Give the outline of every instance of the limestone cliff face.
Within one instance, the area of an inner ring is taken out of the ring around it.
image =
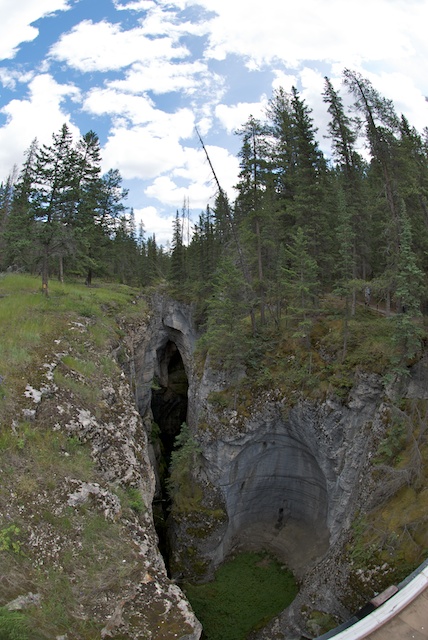
[[[207,528],[207,533],[192,543],[208,574],[237,546],[263,546],[273,549],[302,577],[310,567],[338,538],[351,519],[361,471],[368,454],[370,427],[375,417],[383,390],[379,379],[375,376],[360,375],[346,405],[332,400],[316,404],[304,400],[289,410],[284,399],[271,392],[254,400],[250,417],[243,419],[235,411],[215,410],[209,399],[211,393],[227,387],[228,383],[221,373],[212,371],[208,362],[201,378],[196,377],[193,356],[196,334],[192,326],[190,309],[173,301],[160,297],[154,297],[148,328],[134,336],[135,378],[137,382],[138,405],[143,416],[150,414],[151,387],[154,377],[166,386],[168,363],[165,348],[169,342],[174,342],[180,351],[189,382],[188,421],[203,450],[202,462],[194,477],[216,504],[216,517],[221,506],[226,516]],[[185,554],[190,542],[181,518],[173,527],[174,551],[177,557]],[[204,511],[204,522],[208,507],[206,503]]]
[[[207,361],[202,373],[197,375],[194,363],[194,351],[197,334],[192,324],[191,310],[183,305],[159,296],[154,298],[148,327],[133,335],[134,372],[139,410],[147,421],[151,421],[151,404],[153,380],[164,386],[168,385],[168,369],[171,358],[171,342],[179,349],[188,381],[187,421],[202,451],[199,462],[193,471],[192,481],[201,488],[203,495],[199,508],[187,513],[173,514],[169,522],[173,576],[199,579],[208,578],[229,553],[240,548],[266,548],[271,550],[293,570],[301,581],[301,593],[290,608],[257,637],[294,638],[306,627],[301,611],[315,607],[343,619],[350,613],[341,603],[341,592],[346,588],[350,573],[343,555],[350,525],[358,509],[363,510],[369,491],[367,480],[371,460],[385,431],[385,412],[389,401],[388,392],[379,375],[359,373],[345,402],[334,397],[321,401],[298,400],[291,409],[288,400],[273,389],[254,398],[245,416],[213,403],[212,398],[230,385],[222,372],[212,370]],[[399,393],[403,397],[423,397],[428,387],[426,365],[420,363]]]
[[[224,413],[216,419],[209,407],[211,430],[203,435],[204,473],[213,486],[221,488],[228,516],[228,526],[221,543],[213,556],[213,561],[218,562],[237,545],[246,544],[268,546],[277,553],[301,576],[307,571],[313,561],[335,543],[344,527],[349,525],[362,469],[367,456],[370,440],[368,434],[380,401],[382,387],[376,376],[362,376],[353,389],[347,406],[331,400],[319,404],[303,401],[288,410],[283,401],[272,397],[259,398],[249,418],[237,428],[228,431]],[[231,411],[230,419],[231,425],[238,420]]]

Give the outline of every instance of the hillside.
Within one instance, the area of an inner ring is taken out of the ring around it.
[[[121,346],[124,323],[143,319],[147,308],[133,288],[107,284],[91,288],[75,284],[52,284],[50,298],[41,297],[39,281],[30,276],[2,275],[0,281],[0,427],[0,548],[2,577],[0,591],[0,635],[2,639],[93,638],[196,638],[197,623],[177,587],[167,579],[162,559],[158,552],[151,511],[154,475],[147,456],[147,437],[119,362],[126,357]]]

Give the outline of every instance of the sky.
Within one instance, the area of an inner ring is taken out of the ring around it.
[[[133,208],[137,225],[142,220],[147,238],[155,234],[158,244],[168,245],[176,212],[189,209],[193,221],[214,200],[217,188],[194,127],[199,130],[223,190],[234,200],[239,166],[240,139],[235,133],[251,115],[261,119],[274,89],[296,87],[313,112],[320,148],[329,154],[329,143],[325,136],[328,119],[322,96],[325,75],[340,91],[343,68],[351,68],[363,74],[381,94],[394,101],[398,114],[403,113],[420,132],[428,123],[428,39],[428,0],[238,0],[0,0],[0,181],[5,180],[16,164],[20,168],[30,143],[36,136],[40,144],[49,144],[65,122],[77,138],[92,129],[101,139],[103,171],[118,169],[129,192],[126,205]]]

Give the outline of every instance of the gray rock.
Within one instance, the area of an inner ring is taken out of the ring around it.
[[[28,608],[32,606],[40,606],[41,602],[41,594],[34,594],[30,591],[28,594],[19,596],[15,599],[4,606],[10,611],[20,611]]]

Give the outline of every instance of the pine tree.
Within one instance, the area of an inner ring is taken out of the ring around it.
[[[404,201],[407,214],[411,224],[414,249],[425,272],[428,272],[428,160],[422,136],[409,123],[402,114],[399,126],[399,142],[397,150],[397,175],[400,195]]]
[[[102,226],[99,222],[99,214],[100,202],[104,196],[103,191],[103,183],[101,179],[101,153],[99,139],[96,133],[89,131],[78,141],[76,150],[77,156],[76,168],[74,177],[75,193],[75,204],[70,222],[74,231],[77,249],[76,248],[75,268],[77,272],[86,274],[86,284],[91,285],[93,272],[100,268],[100,258],[103,249],[106,245],[106,240]]]
[[[183,232],[182,221],[177,209],[175,219],[173,225],[173,229],[171,259],[171,266],[170,279],[176,293],[182,292],[186,281],[186,261],[185,252],[186,250],[183,241]]]
[[[12,211],[12,207],[14,190],[14,183],[16,182],[17,172],[17,167],[15,166],[11,174],[8,175],[5,183],[0,183],[0,269],[5,268],[7,264],[6,255],[6,240],[5,231]]]
[[[328,216],[329,208],[326,204],[328,193],[328,180],[327,167],[323,155],[319,149],[315,136],[317,130],[314,126],[311,114],[311,110],[301,98],[295,87],[293,87],[291,98],[296,165],[295,178],[295,196],[293,200],[292,209],[295,221],[295,226],[303,229],[307,238],[309,251],[324,272],[328,273],[330,269],[328,258],[329,249],[332,245],[331,232],[331,223]]]
[[[249,255],[256,255],[256,263],[252,279],[258,294],[261,324],[265,324],[265,301],[266,285],[264,277],[264,252],[263,231],[267,210],[264,206],[265,200],[265,193],[269,180],[270,167],[269,162],[268,128],[251,115],[246,124],[236,133],[242,137],[242,145],[239,155],[241,159],[240,165],[241,169],[237,186],[238,194],[235,205],[235,219],[239,226],[244,246],[249,247]]]
[[[389,215],[385,215],[382,225],[381,233],[384,243],[383,249],[384,261],[382,278],[386,295],[386,309],[389,314],[391,301],[396,279],[396,263],[399,250],[400,218],[400,202],[399,183],[397,177],[398,121],[392,101],[386,99],[379,94],[368,80],[362,77],[359,73],[346,69],[344,73],[344,83],[354,97],[354,106],[364,119],[367,139],[372,157],[370,172],[381,182],[385,197],[385,202]]]
[[[349,321],[350,315],[355,315],[355,306],[356,290],[355,279],[356,275],[355,254],[355,234],[353,227],[351,213],[346,201],[345,194],[339,183],[338,190],[338,215],[336,235],[339,247],[336,268],[336,274],[335,293],[345,298],[345,309],[343,327],[343,341],[342,360],[346,358],[349,333]]]
[[[76,158],[72,145],[72,136],[65,123],[59,133],[52,135],[52,142],[50,146],[44,145],[39,149],[36,159],[35,173],[31,197],[31,208],[35,222],[36,240],[40,247],[42,282],[42,292],[48,296],[49,265],[52,256],[62,257],[68,249],[72,239],[66,224],[71,214],[73,206],[73,174]]]
[[[328,78],[325,78],[325,89],[323,95],[324,102],[328,103],[328,111],[331,118],[328,125],[329,137],[332,143],[333,155],[337,163],[335,170],[336,191],[339,195],[337,214],[342,225],[345,215],[350,232],[353,238],[353,246],[346,249],[352,254],[353,274],[346,276],[355,280],[359,277],[365,280],[367,276],[368,266],[370,257],[368,251],[370,232],[370,221],[367,214],[368,210],[364,188],[365,164],[360,154],[356,150],[356,145],[358,134],[358,121],[348,116],[345,111],[342,99]],[[342,239],[336,235],[336,244],[339,250],[338,255],[339,263],[343,265],[343,256],[341,252]],[[356,293],[355,287],[352,296],[351,314],[355,315]]]
[[[209,355],[213,366],[223,369],[232,377],[238,374],[242,367],[247,354],[248,344],[246,337],[247,331],[245,321],[249,314],[248,297],[246,290],[246,284],[241,272],[230,257],[225,257],[220,265],[215,278],[213,288],[213,293],[208,303],[208,317],[206,329],[202,343]]]
[[[34,265],[35,259],[34,230],[34,221],[31,206],[31,196],[35,170],[36,157],[38,149],[38,141],[34,139],[25,154],[25,160],[14,187],[10,212],[6,220],[3,237],[5,242],[5,262],[8,267],[13,265],[31,271]]]
[[[411,224],[406,212],[404,203],[402,200],[400,211],[401,231],[400,236],[400,248],[397,267],[397,274],[396,295],[399,301],[400,312],[394,317],[395,331],[395,340],[400,352],[398,363],[399,370],[406,371],[405,366],[410,361],[420,352],[423,333],[419,320],[422,315],[421,310],[421,299],[427,290],[427,280],[417,263],[417,259],[412,247]]]
[[[288,314],[299,322],[305,323],[307,316],[307,312],[315,306],[319,285],[316,262],[310,253],[308,240],[303,230],[299,227],[292,233],[292,242],[288,245],[282,247],[282,257],[280,273],[282,288],[286,302]]]
[[[281,90],[275,92],[268,109],[268,116],[270,120],[273,139],[272,158],[277,196],[277,218],[280,223],[281,241],[286,244],[290,242],[293,234],[297,228],[302,229],[307,237],[309,250],[313,258],[318,262],[322,272],[328,277],[331,267],[330,257],[333,246],[331,214],[333,195],[330,184],[331,180],[324,157],[318,146],[315,136],[316,132],[311,115],[311,111],[294,86],[289,94]]]

